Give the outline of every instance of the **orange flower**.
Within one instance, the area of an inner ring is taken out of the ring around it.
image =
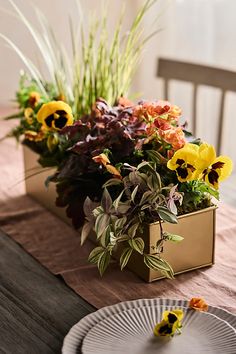
[[[171,129],[165,131],[161,130],[159,130],[159,133],[162,139],[168,143],[171,144],[174,150],[177,150],[183,147],[186,143],[186,142],[183,131],[182,130],[180,127],[174,128],[176,127],[172,127]]]
[[[158,100],[160,101],[148,102],[142,102],[135,107],[133,112],[134,116],[140,116],[145,120],[148,122],[153,122],[158,118],[175,125],[179,118],[181,114],[181,110],[178,106],[172,105],[167,101]],[[157,123],[160,124],[160,122]]]
[[[107,155],[106,155],[103,153],[100,154],[92,158],[96,163],[103,164],[105,167],[108,164],[110,164],[110,160],[108,159]]]
[[[208,311],[208,306],[204,300],[200,298],[192,298],[189,303],[189,307],[195,310],[200,311]]]
[[[105,166],[108,172],[110,173],[115,177],[119,179],[122,179],[122,177],[120,173],[113,165],[109,164],[108,164]]]
[[[128,99],[124,97],[120,97],[118,100],[118,106],[121,106],[119,107],[125,108],[130,107],[134,105],[134,103]]]
[[[102,153],[98,155],[94,157],[93,156],[93,160],[97,163],[101,164],[106,168],[109,173],[113,174],[113,176],[117,178],[122,179],[122,177],[119,171],[112,165],[111,165],[110,161],[107,156],[103,153]]]
[[[30,93],[28,102],[30,106],[31,107],[33,108],[36,107],[40,100],[40,94],[38,92],[34,91],[30,92]]]

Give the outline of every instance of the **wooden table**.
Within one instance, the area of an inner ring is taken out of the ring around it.
[[[0,230],[0,353],[19,354],[43,354],[60,353],[64,337],[72,326],[82,318],[88,314],[96,309],[90,305],[66,286],[62,279],[55,276],[50,273],[11,239]]]

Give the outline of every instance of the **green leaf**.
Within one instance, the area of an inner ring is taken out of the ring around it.
[[[104,251],[100,256],[97,263],[99,271],[101,276],[103,275],[110,262],[110,257],[111,259],[110,253],[108,251]]]
[[[214,197],[218,200],[219,200],[219,191],[209,186],[205,183],[201,183],[199,187],[198,185],[198,190],[203,193],[208,193]]]
[[[112,186],[119,185],[123,183],[123,181],[117,178],[112,178],[108,180],[103,186],[103,188],[106,188]]]
[[[133,224],[130,228],[129,226],[128,232],[128,234],[132,239],[136,234],[137,230],[139,226],[139,223],[137,223]]]
[[[93,264],[97,264],[99,258],[104,251],[104,248],[102,247],[97,247],[93,249],[89,255],[88,260],[89,262]]]
[[[114,227],[116,231],[118,231],[122,229],[126,223],[127,221],[127,217],[125,216],[121,218],[120,218],[115,221]]]
[[[123,190],[115,200],[113,203],[113,205],[116,211],[117,211],[118,207],[119,207],[122,196],[123,196],[124,190]]]
[[[159,191],[161,188],[161,179],[159,175],[160,174],[154,173],[152,174],[148,177],[147,183],[148,187],[152,190],[150,191]]]
[[[135,197],[138,191],[139,185],[137,185],[134,189],[131,195],[131,199],[134,203],[135,201]]]
[[[111,239],[114,235],[114,234],[111,230],[111,228],[109,224],[101,235],[100,237],[100,241],[101,245],[105,248],[106,247],[110,244],[111,244],[112,240],[114,243],[114,238],[113,240]]]
[[[136,238],[133,238],[128,241],[131,248],[138,252],[138,253],[143,254],[144,249],[145,245],[143,239],[140,237]]]
[[[120,265],[122,271],[127,264],[129,260],[131,255],[132,255],[133,249],[129,247],[128,247],[124,249],[121,255],[120,260]]]
[[[148,156],[154,163],[158,165],[158,164],[162,164],[167,162],[167,159],[158,152],[155,150],[147,150],[146,152]]]
[[[157,256],[153,255],[146,255],[145,253],[144,258],[144,262],[148,268],[155,270],[158,270],[163,271],[161,270],[167,271],[168,269],[165,265],[164,263],[163,265],[162,259]]]
[[[167,222],[172,223],[178,223],[178,221],[176,215],[171,212],[168,208],[159,206],[157,209],[159,215],[161,219]]]
[[[126,214],[130,208],[130,203],[131,202],[127,201],[123,203],[120,202],[118,207],[116,211],[121,214]]]
[[[163,264],[164,266],[165,264],[166,269],[166,273],[164,270],[163,274],[165,274],[168,278],[173,279],[174,277],[174,272],[172,267],[171,266],[166,260],[162,259],[161,260]]]
[[[108,225],[110,221],[110,218],[108,214],[99,214],[97,218],[96,217],[95,227],[95,231],[97,235],[97,238],[99,238],[105,230]]]
[[[93,213],[94,217],[99,217],[97,216],[104,213],[104,212],[103,208],[100,206],[99,206],[93,210]]]
[[[140,206],[147,202],[152,195],[154,193],[151,191],[147,191],[143,193],[141,200],[139,204]]]
[[[163,235],[164,239],[170,241],[177,243],[182,241],[184,238],[182,236],[174,234],[168,232],[164,232]]]

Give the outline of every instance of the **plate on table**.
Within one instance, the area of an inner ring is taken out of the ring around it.
[[[62,351],[63,354],[75,354],[80,352],[84,337],[87,335],[90,330],[100,322],[109,318],[114,315],[131,310],[137,308],[144,308],[149,307],[153,308],[161,306],[163,310],[169,309],[180,308],[187,309],[188,305],[188,301],[184,300],[156,299],[141,299],[138,300],[123,302],[111,306],[105,307],[85,317],[79,322],[73,326],[67,335],[64,340]],[[212,314],[220,319],[224,320],[230,324],[236,330],[236,316],[232,314],[227,311],[213,306],[209,306],[208,313]]]
[[[101,321],[89,331],[83,340],[82,349],[82,354],[109,354],[113,353],[142,354],[190,354],[198,354],[202,353],[217,354],[236,354],[236,334],[234,329],[224,321],[211,314],[193,311],[186,308],[184,310],[183,329],[181,335],[176,335],[172,338],[162,337],[154,337],[153,332],[156,323],[160,322],[164,310],[162,306],[156,307],[147,307],[135,308],[115,314]]]

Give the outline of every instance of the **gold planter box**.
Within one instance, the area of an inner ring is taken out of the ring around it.
[[[185,238],[181,243],[166,242],[164,245],[163,258],[167,260],[173,267],[175,275],[214,264],[215,227],[215,215],[216,207],[212,207],[178,217],[178,224],[163,224],[164,231],[180,235]],[[42,169],[37,162],[39,156],[24,146],[25,176],[26,174],[26,192],[41,204],[54,213],[61,219],[71,225],[71,221],[67,217],[64,209],[55,206],[56,193],[55,186],[52,182],[47,190],[44,183],[47,177],[53,173],[54,169]],[[127,267],[147,282],[151,282],[163,278],[160,272],[148,269],[143,262],[143,257],[136,252],[132,255]],[[154,223],[147,225],[144,234],[141,236],[145,241],[146,248],[144,252],[152,254],[153,252],[152,246],[155,245],[160,237],[159,223]]]

